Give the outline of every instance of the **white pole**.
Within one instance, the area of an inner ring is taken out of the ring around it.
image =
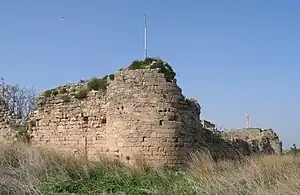
[[[147,56],[147,27],[146,18],[146,14],[144,14],[144,57],[146,60]]]
[[[246,128],[250,128],[250,122],[249,118],[250,118],[248,111],[246,114]]]

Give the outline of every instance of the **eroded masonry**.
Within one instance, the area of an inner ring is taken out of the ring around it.
[[[224,136],[203,128],[199,118],[200,112],[200,105],[196,100],[185,98],[176,83],[175,74],[170,66],[161,60],[147,59],[143,61],[135,61],[129,68],[121,69],[114,74],[101,78],[94,78],[88,81],[82,81],[77,84],[70,84],[46,91],[37,98],[37,104],[34,112],[30,115],[28,133],[30,137],[30,143],[34,146],[49,146],[58,149],[71,151],[75,153],[83,152],[91,159],[103,154],[108,154],[125,161],[130,161],[137,156],[141,156],[152,164],[176,166],[184,163],[188,154],[197,150],[204,150],[221,157],[230,156],[234,157],[241,153],[250,153],[254,151],[253,146],[243,138],[239,139],[229,135]],[[273,153],[280,153],[279,138],[273,140],[279,144],[269,144],[273,149]]]
[[[0,102],[0,131],[1,129],[0,134],[0,139],[10,139],[8,138],[12,137],[10,130],[10,115],[8,109],[7,110],[3,104],[2,105],[0,100]]]

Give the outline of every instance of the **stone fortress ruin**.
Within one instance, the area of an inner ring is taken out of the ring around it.
[[[34,146],[49,146],[61,150],[71,151],[75,153],[84,152],[90,160],[102,154],[111,155],[123,161],[130,161],[137,156],[143,157],[148,163],[157,165],[180,166],[185,163],[187,155],[198,150],[208,152],[216,158],[237,158],[243,155],[250,155],[254,153],[260,153],[281,154],[281,143],[277,135],[272,130],[248,129],[224,132],[204,128],[199,117],[201,108],[197,100],[185,98],[181,90],[176,83],[175,72],[166,62],[155,58],[147,58],[142,61],[134,61],[128,68],[120,69],[114,74],[108,75],[102,78],[93,78],[87,81],[81,81],[77,84],[69,84],[45,91],[37,97],[35,110],[31,113],[26,123],[26,134],[28,142]],[[2,137],[10,138],[16,135],[8,122],[9,118],[4,107],[0,107],[0,128]]]

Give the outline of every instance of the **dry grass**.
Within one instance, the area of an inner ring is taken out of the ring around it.
[[[84,169],[82,167],[84,161],[80,158],[75,159],[74,157],[65,153],[60,153],[50,149],[39,149],[33,148],[21,143],[14,144],[2,143],[0,146],[0,195],[11,194],[41,194],[41,189],[45,182],[50,183],[59,180],[64,180],[83,176]]]
[[[103,158],[97,163],[88,162],[80,156],[74,156],[48,149],[37,149],[21,144],[10,145],[4,143],[0,145],[0,194],[4,195],[8,194],[12,195],[16,194],[20,195],[25,194],[31,195],[38,194],[118,194],[158,194],[212,194],[233,195],[238,194],[253,195],[273,195],[280,194],[289,195],[300,194],[300,160],[291,156],[265,156],[258,159],[248,159],[243,163],[224,162],[216,163],[208,156],[203,154],[194,154],[191,158],[189,168],[186,172],[182,173],[167,169],[150,169],[144,162],[135,167],[125,166],[120,163]]]
[[[299,184],[300,180],[300,160],[291,156],[264,156],[260,158],[245,159],[245,162],[241,163],[226,162],[214,163],[209,156],[199,154],[195,154],[192,158],[189,169],[189,173],[195,180],[196,185],[199,186],[199,193],[202,194],[229,194],[227,195],[236,194],[274,195],[276,194],[284,195],[296,195],[300,194],[300,188]]]

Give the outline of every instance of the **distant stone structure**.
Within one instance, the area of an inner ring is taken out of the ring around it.
[[[245,153],[243,148],[236,140],[226,139],[235,135],[242,135],[241,140],[248,140],[244,133],[226,133],[214,132],[203,128],[199,117],[201,108],[198,102],[194,99],[188,99],[183,96],[181,89],[177,86],[174,72],[168,64],[158,59],[147,59],[143,61],[136,61],[128,68],[119,70],[114,74],[100,78],[94,78],[88,81],[82,81],[77,84],[69,84],[45,91],[37,99],[36,107],[28,119],[27,132],[30,142],[34,146],[49,146],[58,149],[75,152],[83,152],[91,159],[103,154],[109,154],[123,161],[130,161],[138,155],[144,158],[149,163],[155,165],[182,166],[185,162],[187,155],[198,150],[209,151],[213,156],[223,158],[228,157],[233,158]],[[270,141],[270,145],[278,154],[278,145],[273,143],[273,137]],[[6,131],[7,122],[0,123],[1,131]],[[257,140],[261,134],[257,133]],[[4,113],[3,119],[8,115]]]
[[[282,143],[279,139],[278,135],[271,129],[249,128],[245,128],[247,129],[239,129],[226,131],[222,132],[222,136],[224,139],[228,139],[233,140],[237,142],[241,141],[246,141],[248,150],[252,153],[273,154],[282,154]]]

